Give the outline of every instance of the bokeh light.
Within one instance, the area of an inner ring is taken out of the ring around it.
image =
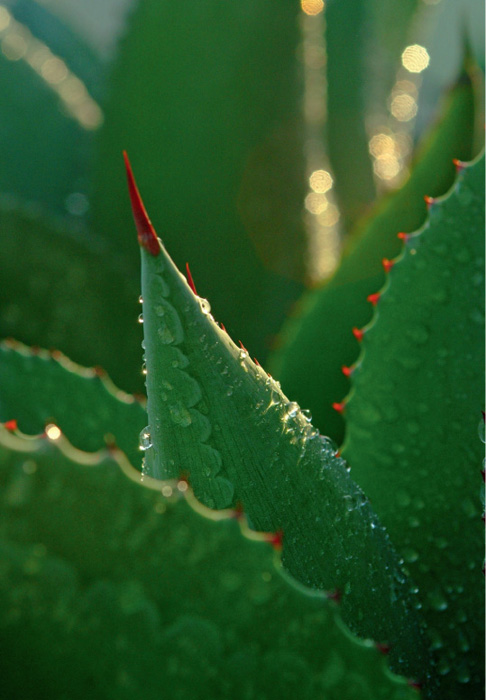
[[[426,48],[417,44],[408,46],[403,52],[401,57],[402,65],[410,72],[415,73],[419,73],[429,66],[430,58]]]
[[[320,214],[325,211],[328,206],[328,202],[327,197],[323,194],[312,192],[307,195],[305,199],[305,206],[308,211],[312,214],[316,215]]]
[[[310,175],[309,179],[309,183],[312,190],[316,193],[322,194],[330,190],[333,184],[333,180],[329,172],[325,170],[320,169],[315,171]]]
[[[301,7],[304,13],[311,16],[317,15],[323,11],[325,6],[323,0],[301,0]]]
[[[417,103],[415,99],[412,95],[405,93],[397,95],[393,98],[390,107],[391,114],[399,121],[404,122],[411,120],[417,114]]]

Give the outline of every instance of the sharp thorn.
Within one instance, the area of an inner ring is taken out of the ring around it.
[[[189,267],[189,263],[186,263],[186,270],[187,280],[190,287],[194,294],[194,295],[198,296],[196,289],[191,272]]]
[[[126,169],[129,193],[131,202],[133,216],[135,221],[138,237],[138,241],[141,247],[145,248],[152,256],[157,256],[160,252],[160,245],[155,231],[148,216],[134,178],[132,169],[126,151],[123,152]]]

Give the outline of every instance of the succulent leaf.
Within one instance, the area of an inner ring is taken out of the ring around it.
[[[139,283],[129,276],[126,267],[115,254],[108,256],[107,249],[85,231],[81,233],[72,227],[20,208],[0,208],[0,266],[2,273],[2,284],[0,288],[0,336],[14,338],[30,345],[59,349],[73,360],[84,365],[102,365],[116,383],[127,391],[139,392],[144,388],[140,368],[140,350],[141,334],[136,319],[140,311],[138,307]]]
[[[335,604],[318,595],[306,595],[289,585],[275,570],[273,552],[268,544],[244,538],[235,518],[213,522],[197,513],[183,500],[143,489],[125,477],[118,465],[119,454],[85,455],[71,448],[63,438],[56,442],[13,436],[0,427],[0,474],[2,518],[0,526],[0,554],[3,566],[0,581],[0,637],[3,653],[2,691],[9,697],[35,697],[39,688],[51,699],[84,697],[155,700],[163,689],[167,700],[241,699],[263,694],[269,698],[328,698],[332,700],[412,700],[417,696],[404,679],[392,676],[386,668],[385,658],[370,642],[360,642],[342,627]],[[32,659],[27,673],[15,662],[20,655]]]
[[[372,500],[417,587],[417,597],[427,619],[444,698],[482,697],[484,633],[484,594],[482,576],[484,532],[480,499],[482,444],[474,439],[484,404],[484,156],[472,165],[463,164],[452,191],[432,204],[427,222],[421,230],[406,238],[403,252],[389,273],[387,283],[381,293],[374,320],[364,334],[361,355],[352,374],[352,391],[346,403],[347,432],[343,453],[352,466],[352,474]]]
[[[408,586],[387,537],[366,498],[349,477],[348,470],[327,438],[322,438],[296,403],[287,400],[278,384],[250,359],[245,348],[236,346],[225,331],[213,320],[207,300],[197,297],[160,242],[157,256],[141,246],[144,339],[146,355],[149,427],[147,435],[144,472],[161,479],[187,478],[198,501],[215,510],[242,506],[252,530],[273,534],[272,539],[282,550],[282,567],[303,584],[339,597],[343,618],[355,633],[390,645],[391,669],[411,677],[419,676],[427,684],[426,653],[421,644],[420,622],[408,598]]]
[[[48,422],[58,425],[76,448],[89,452],[93,452],[114,441],[122,450],[135,468],[141,469],[141,455],[138,438],[147,421],[145,408],[139,401],[116,388],[101,370],[78,367],[61,354],[37,350],[33,351],[19,343],[9,342],[0,343],[0,421],[15,420],[20,431],[30,435],[42,432]]]
[[[469,159],[474,121],[471,83],[467,81],[459,84],[453,91],[445,114],[428,141],[423,156],[419,158],[408,181],[364,222],[356,233],[334,277],[321,288],[309,293],[301,302],[298,314],[290,319],[282,334],[281,349],[275,352],[269,369],[282,383],[284,390],[312,412],[316,424],[340,444],[344,433],[344,420],[332,408],[332,402],[340,402],[349,389],[349,383],[340,370],[342,366],[351,366],[358,355],[358,346],[353,335],[353,328],[359,329],[371,319],[372,309],[366,298],[381,287],[384,281],[383,258],[387,261],[398,255],[401,244],[396,235],[400,231],[410,231],[420,227],[426,215],[425,195],[441,195],[452,184],[455,173],[452,158]]]

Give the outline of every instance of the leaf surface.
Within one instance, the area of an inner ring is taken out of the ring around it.
[[[84,230],[76,231],[66,223],[50,219],[25,209],[0,207],[0,267],[2,271],[2,282],[0,288],[0,336],[13,337],[28,344],[60,350],[75,361],[85,365],[100,365],[105,368],[116,383],[127,391],[138,392],[143,388],[140,360],[141,332],[136,320],[140,310],[138,306],[139,286],[128,274],[126,265],[115,255],[111,255]]]
[[[282,546],[282,563],[285,570],[306,586],[338,595],[344,620],[356,634],[390,644],[392,668],[403,675],[419,676],[428,684],[425,661],[427,654],[421,646],[420,622],[408,596],[408,586],[387,537],[376,518],[367,499],[350,478],[347,469],[327,438],[322,438],[296,404],[284,397],[278,384],[248,357],[246,350],[238,348],[210,314],[209,303],[196,295],[173,263],[149,222],[129,170],[129,182],[141,247],[144,338],[146,353],[149,430],[147,436],[144,471],[160,479],[186,477],[197,499],[210,508],[222,509],[241,505],[253,530],[274,534],[275,543]]]
[[[403,679],[389,675],[383,655],[371,643],[359,642],[339,623],[335,604],[317,595],[304,595],[276,572],[274,558],[269,544],[243,538],[235,518],[214,522],[196,513],[186,502],[139,486],[123,474],[114,456],[104,452],[95,456],[73,451],[63,437],[57,442],[13,436],[0,427],[0,478],[1,490],[0,553],[2,561],[0,584],[0,633],[4,662],[2,688],[9,697],[33,697],[40,686],[51,699],[82,697],[155,700],[162,690],[169,700],[241,699],[264,694],[267,698],[350,700],[411,700],[417,696]]]
[[[480,499],[482,446],[476,435],[484,402],[484,157],[462,170],[452,191],[432,205],[425,227],[408,238],[402,254],[393,267],[379,300],[375,317],[363,337],[363,352],[352,374],[352,390],[346,405],[347,433],[343,452],[352,466],[352,474],[369,496],[406,563],[427,620],[442,686],[442,698],[481,697],[483,680],[484,602],[482,574],[484,537]]]
[[[123,450],[134,467],[141,469],[141,454],[139,448],[139,434],[146,425],[147,417],[143,405],[133,397],[117,389],[104,374],[95,369],[88,369],[77,366],[59,353],[50,354],[45,351],[32,351],[24,346],[13,342],[0,344],[0,420],[5,421],[15,420],[23,433],[30,435],[41,433],[48,423],[53,423],[61,428],[75,447],[88,452],[99,450],[108,442],[115,441],[118,447]]]

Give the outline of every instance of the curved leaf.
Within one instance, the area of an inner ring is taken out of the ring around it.
[[[467,159],[470,155],[473,120],[473,96],[469,81],[457,86],[452,93],[446,113],[428,142],[426,150],[414,168],[411,177],[400,190],[386,200],[376,212],[362,223],[333,278],[321,288],[308,294],[301,302],[298,316],[290,319],[282,335],[283,348],[275,353],[270,364],[270,371],[281,380],[284,390],[311,411],[316,425],[340,443],[343,437],[344,424],[341,416],[333,409],[332,402],[339,402],[348,390],[348,379],[341,373],[341,368],[352,364],[358,353],[358,346],[352,332],[353,327],[359,328],[369,321],[373,311],[366,297],[379,289],[385,279],[382,258],[393,258],[400,251],[400,242],[395,235],[400,231],[411,231],[421,225],[427,213],[423,195],[437,195],[443,193],[452,183],[454,176],[453,158]]]
[[[133,397],[117,389],[109,380],[102,370],[81,368],[60,354],[37,350],[33,351],[17,343],[10,342],[0,344],[0,421],[16,421],[20,430],[30,435],[42,432],[48,422],[58,425],[76,448],[89,452],[93,452],[105,446],[106,442],[115,442],[124,452],[134,467],[141,469],[141,453],[139,449],[139,434],[146,425],[147,417],[143,405]]]
[[[85,365],[102,365],[118,385],[129,391],[136,392],[143,388],[140,360],[141,333],[136,320],[140,310],[137,303],[139,288],[127,273],[127,268],[116,255],[111,255],[85,231],[77,232],[64,222],[51,221],[34,212],[15,208],[0,208],[0,267],[2,271],[2,282],[0,288],[0,337],[14,337],[23,342],[61,350],[74,360]]]
[[[129,169],[129,185],[142,254],[142,275],[144,338],[146,353],[149,430],[146,443],[145,471],[163,479],[177,478],[182,474],[189,478],[196,497],[210,508],[223,509],[240,503],[254,530],[273,533],[275,541],[282,544],[282,562],[285,570],[306,586],[332,592],[340,598],[343,618],[355,633],[389,644],[392,668],[403,675],[419,676],[428,684],[425,648],[421,645],[420,623],[408,596],[408,587],[387,536],[377,521],[368,501],[350,478],[345,463],[338,456],[327,438],[322,438],[298,407],[283,395],[278,384],[248,357],[246,350],[238,348],[210,314],[208,301],[198,297],[172,262],[150,224]]]
[[[10,435],[0,428],[0,473],[1,495],[0,554],[3,566],[0,581],[0,640],[3,656],[2,689],[8,697],[38,697],[38,689],[52,700],[82,697],[156,700],[162,691],[167,700],[201,700],[257,697],[344,700],[412,700],[416,695],[403,679],[390,676],[385,667],[385,657],[370,643],[359,642],[343,628],[336,615],[335,604],[317,595],[304,595],[277,574],[270,545],[242,537],[235,519],[212,522],[193,511],[185,502],[140,487],[123,475],[113,455],[99,454],[92,465],[93,456],[74,453],[64,441],[31,440]]]
[[[382,290],[373,322],[364,334],[362,355],[352,373],[352,391],[346,406],[347,432],[344,450],[355,478],[366,491],[406,563],[406,567],[418,587],[417,596],[427,619],[442,685],[441,698],[479,698],[483,695],[484,645],[484,594],[481,568],[483,563],[484,535],[479,494],[482,445],[475,437],[484,402],[484,156],[476,164],[464,168],[451,192],[432,205],[429,219],[421,231],[407,238],[405,249],[391,270],[386,287]]]

